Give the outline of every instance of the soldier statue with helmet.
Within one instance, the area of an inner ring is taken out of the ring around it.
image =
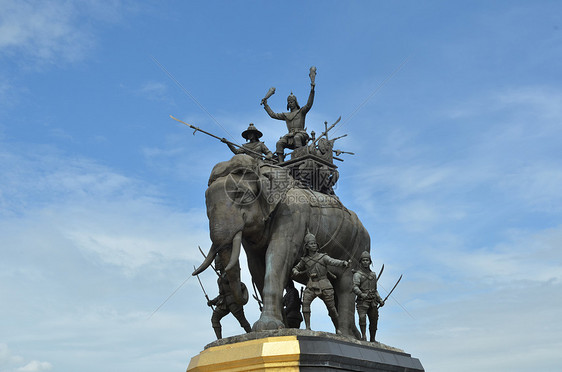
[[[377,275],[369,269],[372,262],[369,252],[365,251],[361,253],[360,262],[360,269],[354,272],[353,279],[353,291],[356,295],[356,306],[359,317],[359,322],[362,340],[366,340],[366,329],[367,315],[369,319],[370,342],[374,342],[377,329],[379,315],[378,308],[384,306],[385,302],[380,296],[377,290]]]
[[[233,295],[223,266],[221,261],[218,256],[215,260],[215,269],[219,277],[217,281],[219,289],[219,295],[215,298],[206,302],[209,307],[215,306],[211,319],[212,326],[218,339],[222,339],[222,327],[220,321],[222,318],[230,313],[236,318],[247,333],[251,332],[251,327],[245,316],[243,307],[248,301],[248,292],[246,286],[242,283],[242,288],[244,301],[243,304],[239,304],[235,299]]]
[[[330,317],[338,333],[339,332],[338,319],[338,313],[336,307],[333,287],[328,277],[328,266],[344,267],[348,267],[351,262],[332,258],[325,253],[320,253],[315,235],[309,232],[304,236],[305,254],[296,265],[292,268],[292,276],[295,278],[303,274],[307,274],[308,280],[303,296],[302,311],[305,323],[306,329],[310,331],[310,306],[312,302],[316,297],[320,297],[326,305]]]
[[[226,143],[230,150],[235,154],[246,154],[255,158],[261,158],[262,153],[266,159],[272,159],[273,155],[271,151],[267,147],[264,142],[258,140],[263,136],[262,132],[255,127],[253,123],[250,123],[248,129],[242,132],[241,136],[247,140],[240,148],[236,148],[233,144],[225,139],[221,139],[222,142]]]

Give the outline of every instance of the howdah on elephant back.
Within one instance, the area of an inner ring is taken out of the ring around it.
[[[337,197],[316,192],[300,187],[290,176],[286,169],[265,163],[246,155],[236,155],[230,160],[217,164],[211,173],[206,194],[206,203],[212,245],[205,261],[193,274],[198,274],[207,268],[218,253],[226,264],[226,270],[234,297],[242,301],[239,259],[241,245],[245,250],[251,275],[262,297],[263,307],[260,318],[253,326],[254,331],[283,328],[282,307],[283,290],[290,277],[292,268],[304,254],[303,241],[308,231],[314,234],[321,250],[337,260],[352,260],[352,267],[358,267],[362,251],[370,251],[370,237],[355,213],[343,206]],[[345,335],[356,336],[357,332],[354,323],[354,304],[355,296],[351,290],[353,283],[353,273],[350,268],[340,267],[329,268],[334,275],[331,279],[335,292],[339,316],[338,331]]]

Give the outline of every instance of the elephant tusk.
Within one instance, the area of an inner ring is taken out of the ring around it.
[[[225,271],[228,271],[238,263],[241,247],[242,231],[239,231],[234,237],[232,243],[232,247],[230,260],[227,266],[226,265]]]
[[[216,246],[213,244],[210,249],[209,252],[206,257],[202,264],[192,273],[192,276],[195,276],[207,269],[210,266],[214,259],[217,252]]]

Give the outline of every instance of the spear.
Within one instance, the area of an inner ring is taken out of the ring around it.
[[[210,300],[207,294],[199,277],[199,275],[196,275],[202,290],[206,299],[209,304]],[[213,311],[214,311],[214,307],[213,305],[209,305]],[[194,264],[194,270],[196,270],[197,269]]]
[[[333,151],[336,155],[337,156],[342,155],[340,154],[345,154],[356,155],[352,152],[349,152],[341,150],[333,150]]]
[[[333,142],[339,139],[343,138],[347,136],[347,134],[345,134],[340,136],[339,136],[330,140],[331,141]]]
[[[336,121],[337,122],[333,123],[330,127],[327,127],[327,122],[325,122],[326,129],[321,135],[317,137],[313,143],[314,144],[322,137],[327,135],[329,131],[330,130],[336,125],[338,124],[341,119],[341,115]]]
[[[194,126],[174,117],[175,116],[169,115],[172,119],[177,121],[188,126],[192,129],[194,129],[193,135],[194,134],[198,131],[208,135],[221,141],[222,142],[233,145],[234,146],[240,148],[246,152],[249,152],[253,154],[258,155],[260,158],[264,158],[264,155],[250,149],[244,147],[220,137],[201,129],[198,127]]]
[[[253,296],[254,298],[258,303],[259,308],[260,312],[262,312],[263,306],[263,302],[258,296],[258,292],[256,288],[255,282],[252,279],[252,281],[254,292]]]

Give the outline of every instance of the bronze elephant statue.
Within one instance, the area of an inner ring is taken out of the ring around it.
[[[287,169],[261,162],[246,155],[235,155],[231,160],[219,163],[213,168],[205,195],[212,245],[205,260],[193,275],[200,273],[208,267],[217,254],[227,265],[226,270],[235,298],[242,300],[239,259],[241,244],[245,250],[251,275],[262,297],[263,307],[260,318],[253,326],[254,331],[270,330],[284,327],[282,313],[283,290],[290,277],[292,268],[303,254],[303,239],[308,230],[314,234],[321,249],[333,258],[353,261],[352,267],[357,267],[362,251],[370,251],[370,237],[355,213],[343,206],[337,197],[319,193],[300,187],[290,176]],[[339,316],[339,329],[343,335],[358,337],[354,320],[354,306],[355,296],[352,291],[352,268],[330,268]]]

